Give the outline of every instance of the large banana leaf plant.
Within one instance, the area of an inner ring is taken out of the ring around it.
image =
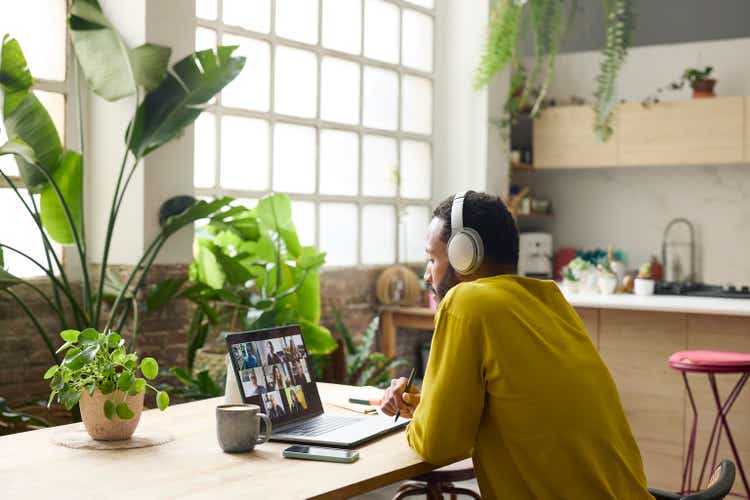
[[[44,261],[40,262],[14,246],[12,241],[0,241],[0,293],[9,296],[29,318],[45,342],[55,363],[59,356],[52,343],[53,336],[42,326],[16,289],[24,286],[30,288],[46,302],[58,318],[60,329],[122,329],[139,290],[143,287],[148,271],[166,240],[178,230],[202,219],[230,223],[234,214],[228,207],[231,198],[197,202],[182,212],[169,217],[123,283],[109,267],[108,262],[113,233],[129,182],[144,157],[176,137],[199,116],[207,102],[238,75],[245,63],[244,57],[231,56],[236,47],[221,47],[189,54],[169,68],[170,48],[149,44],[130,49],[104,15],[97,0],[73,0],[70,7],[69,28],[74,52],[77,91],[71,94],[77,100],[79,122],[81,117],[79,72],[83,74],[90,90],[109,101],[134,96],[134,114],[127,129],[124,152],[115,182],[98,278],[90,276],[84,212],[83,181],[87,168],[98,168],[84,165],[84,152],[65,149],[48,112],[33,93],[33,79],[20,46],[9,34],[3,38],[0,53],[0,97],[2,101],[2,122],[9,139],[0,149],[0,155],[14,155],[24,185],[31,197],[5,172],[0,171],[4,183],[13,190],[35,226],[46,251]],[[9,273],[3,265],[3,251],[13,252],[27,259],[43,271],[50,284],[49,291]],[[53,247],[53,241],[73,249],[81,264],[81,286],[74,286]]]

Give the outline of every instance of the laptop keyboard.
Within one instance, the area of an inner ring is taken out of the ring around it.
[[[312,437],[318,436],[358,422],[361,420],[348,417],[324,416],[320,416],[283,430],[283,433],[301,435]]]

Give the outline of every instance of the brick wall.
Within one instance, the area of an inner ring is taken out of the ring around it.
[[[48,394],[48,383],[42,380],[43,373],[52,364],[52,360],[42,340],[27,317],[7,295],[0,294],[0,396],[6,397],[13,405],[35,399],[45,399]],[[321,275],[322,323],[335,333],[332,311],[334,307],[340,311],[345,323],[355,335],[361,334],[379,309],[374,292],[375,281],[383,268],[325,270]],[[152,356],[164,367],[185,366],[187,330],[191,313],[190,304],[183,302],[174,302],[156,314],[141,317],[141,332],[138,343],[138,349],[143,355]],[[48,307],[33,291],[18,286],[15,291],[21,295],[34,312],[40,323],[54,335],[53,344],[59,345],[57,333],[60,329],[56,319]],[[430,333],[402,330],[399,334],[397,346],[399,355],[405,358],[410,366],[419,366],[418,346],[430,337]],[[185,275],[186,265],[156,265],[152,269],[147,282],[155,283],[169,277]],[[121,274],[127,270],[122,267]]]

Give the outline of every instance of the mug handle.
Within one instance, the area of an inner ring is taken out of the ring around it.
[[[257,416],[262,418],[265,424],[265,433],[258,437],[257,444],[262,444],[267,443],[270,437],[272,430],[272,426],[270,418],[266,414],[258,413]]]

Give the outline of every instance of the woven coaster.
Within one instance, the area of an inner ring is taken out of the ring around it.
[[[88,434],[84,427],[62,431],[52,435],[51,440],[54,444],[70,448],[79,449],[107,450],[128,449],[140,448],[163,445],[175,439],[170,433],[162,430],[157,430],[137,428],[134,434],[130,439],[114,441],[101,441],[93,440]]]

